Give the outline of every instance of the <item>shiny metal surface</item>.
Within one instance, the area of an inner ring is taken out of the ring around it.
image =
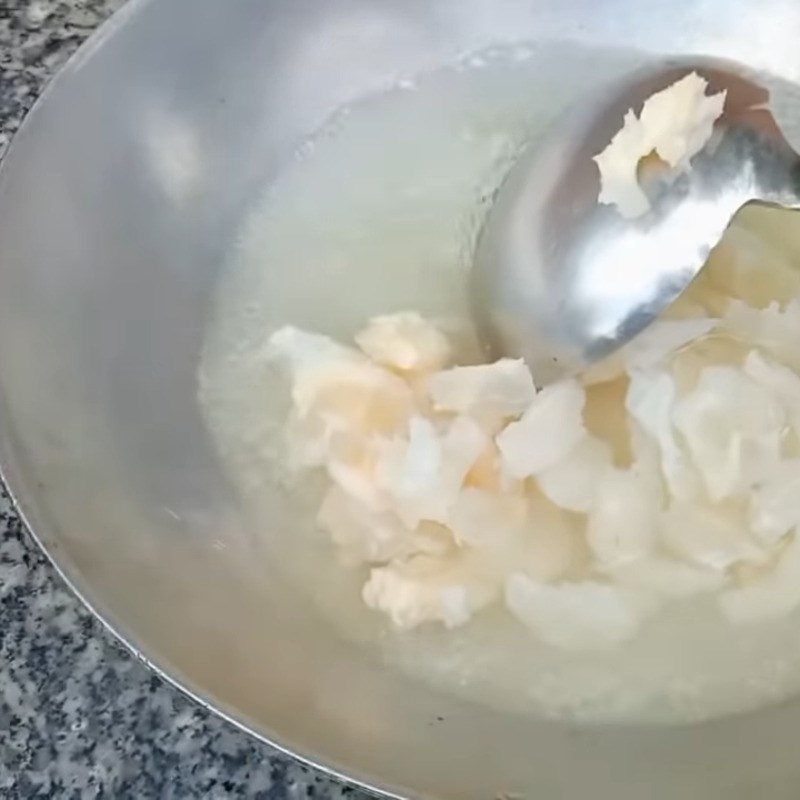
[[[387,670],[358,647],[337,637],[304,593],[283,580],[278,562],[254,560],[250,533],[222,476],[196,405],[196,370],[210,299],[221,260],[248,205],[301,139],[339,105],[405,76],[493,44],[524,40],[641,49],[642,64],[674,53],[722,56],[768,72],[786,88],[800,82],[800,6],[794,0],[608,1],[522,0],[136,0],[62,72],[19,133],[0,175],[0,448],[3,473],[37,537],[71,584],[122,639],[186,690],[253,732],[311,761],[397,795],[437,798],[613,798],[617,800],[796,798],[800,787],[796,742],[800,713],[799,703],[686,728],[614,727],[581,729],[479,706]],[[276,512],[275,529],[259,533],[279,540],[284,523]]]
[[[523,153],[498,191],[478,241],[473,279],[476,311],[490,347],[499,355],[526,358],[539,384],[575,374],[623,346],[655,320],[693,281],[739,208],[752,201],[791,208],[800,207],[800,157],[788,143],[769,109],[770,92],[754,78],[737,74],[734,67],[708,61],[651,67],[583,98],[554,124],[546,137]],[[592,158],[603,150],[622,125],[623,115],[632,108],[638,115],[645,100],[694,71],[708,81],[707,95],[726,90],[725,107],[709,144],[692,159],[691,170],[675,179],[640,179],[652,205],[642,217],[627,219],[613,206],[599,204],[600,173]]]

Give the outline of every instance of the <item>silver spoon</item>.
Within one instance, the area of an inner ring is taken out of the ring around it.
[[[737,74],[731,66],[706,61],[651,70],[628,80],[561,118],[543,139],[522,154],[499,189],[478,240],[473,276],[476,315],[488,348],[497,356],[525,357],[539,385],[578,373],[623,346],[655,320],[693,281],[739,208],[754,201],[786,208],[800,208],[800,156],[790,147],[766,105],[770,93],[751,79]],[[713,141],[692,159],[690,171],[673,181],[653,181],[645,187],[652,209],[637,220],[624,219],[614,207],[597,204],[601,178],[592,157],[601,152],[622,126],[623,115],[631,108],[638,114],[645,100],[694,70],[708,81],[707,95],[728,90],[724,110],[715,127]]]

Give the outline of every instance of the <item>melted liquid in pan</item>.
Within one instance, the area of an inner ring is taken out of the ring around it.
[[[781,700],[800,688],[800,621],[795,617],[738,629],[723,622],[711,604],[698,599],[659,616],[634,641],[607,652],[570,654],[541,645],[499,607],[453,633],[435,628],[400,634],[362,604],[359,595],[365,572],[338,566],[333,548],[313,526],[321,486],[305,476],[294,482],[284,469],[282,430],[288,406],[288,388],[266,369],[260,352],[270,332],[286,323],[346,340],[372,315],[411,308],[429,316],[469,319],[467,278],[472,244],[485,206],[520,147],[535,137],[561,108],[587,89],[640,63],[637,54],[576,51],[566,62],[562,47],[556,60],[548,51],[521,49],[478,56],[459,66],[426,75],[338,112],[325,128],[302,146],[246,220],[223,277],[201,367],[201,400],[213,435],[267,560],[276,563],[313,601],[330,624],[394,668],[481,703],[515,711],[584,720],[681,721],[708,718]]]

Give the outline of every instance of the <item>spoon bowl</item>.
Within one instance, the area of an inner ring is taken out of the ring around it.
[[[478,240],[473,276],[476,315],[488,348],[495,356],[523,357],[528,363],[539,386],[578,373],[628,343],[666,310],[696,277],[739,209],[752,201],[791,209],[800,206],[800,157],[787,142],[767,105],[770,93],[754,80],[737,73],[730,65],[700,64],[665,65],[636,75],[561,116],[543,139],[523,152],[500,187]],[[726,92],[724,108],[709,142],[691,161],[690,169],[676,177],[640,163],[639,182],[650,202],[649,212],[629,220],[613,206],[599,204],[600,174],[593,157],[602,152],[622,126],[625,113],[632,109],[638,116],[646,99],[694,71],[708,82],[707,94]]]

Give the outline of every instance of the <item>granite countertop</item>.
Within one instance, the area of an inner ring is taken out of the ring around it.
[[[74,597],[26,533],[0,485],[0,797],[7,798],[236,798],[365,798],[364,793],[340,785],[257,742],[195,704],[153,674],[119,645]],[[95,28],[123,2],[119,0],[0,0],[0,155],[46,81]]]

